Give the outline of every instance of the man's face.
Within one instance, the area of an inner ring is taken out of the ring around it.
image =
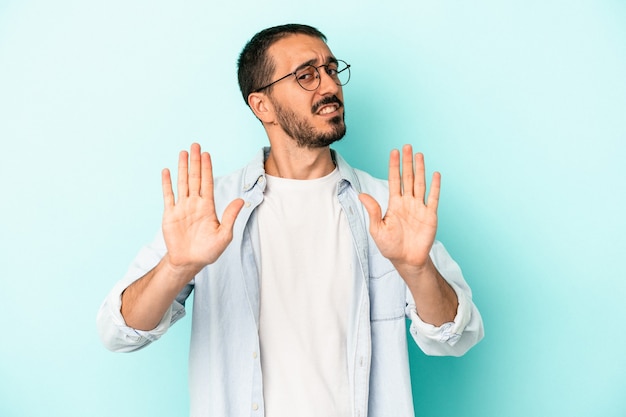
[[[325,147],[340,139],[345,135],[346,129],[345,125],[342,88],[334,82],[326,72],[323,66],[319,69],[320,77],[320,85],[315,91],[309,91],[302,89],[293,76],[274,85],[272,91],[269,96],[275,110],[277,121],[281,128],[302,147],[314,148]],[[317,66],[330,63],[334,57],[324,41],[315,37],[297,34],[288,36],[276,42],[269,50],[276,67],[274,74],[276,79],[294,71],[304,64]]]

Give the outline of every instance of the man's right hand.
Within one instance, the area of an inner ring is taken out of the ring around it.
[[[178,198],[176,202],[173,190],[170,172],[167,168],[162,171],[162,184],[164,203],[164,212],[162,225],[164,238],[168,252],[167,256],[170,267],[185,275],[194,275],[207,265],[216,261],[231,241],[234,223],[243,205],[243,199],[235,199],[226,207],[220,223],[216,213],[214,199],[214,185],[210,155],[206,152],[201,153],[200,144],[193,143],[189,154],[182,150],[179,155],[177,188]]]
[[[167,252],[157,265],[123,291],[121,313],[127,325],[138,330],[150,330],[155,328],[177,295],[202,268],[216,261],[232,240],[233,225],[243,205],[243,200],[237,198],[229,204],[225,210],[221,222],[217,218],[214,201],[212,168],[209,153],[201,153],[200,145],[193,143],[189,154],[185,151],[180,152],[178,171],[178,200],[175,201],[169,169],[164,169],[162,173],[162,182],[165,207],[162,226]]]

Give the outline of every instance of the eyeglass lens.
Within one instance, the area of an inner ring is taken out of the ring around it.
[[[344,85],[350,80],[350,72],[349,67],[344,61],[338,61],[338,62],[320,66],[319,68],[311,65],[306,66],[296,72],[295,75],[297,81],[303,89],[311,91],[315,90],[319,87],[321,80],[319,71],[321,70],[326,71],[327,75],[330,76],[337,85]]]

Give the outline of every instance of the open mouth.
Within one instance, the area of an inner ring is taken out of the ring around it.
[[[330,96],[332,97],[327,97],[321,100],[313,106],[312,111],[315,114],[324,116],[325,115],[329,115],[339,111],[340,108],[343,107],[343,104],[339,98],[335,96]]]
[[[318,112],[319,115],[325,115],[333,113],[339,110],[340,106],[337,104],[330,104],[332,105],[327,105],[322,107]]]

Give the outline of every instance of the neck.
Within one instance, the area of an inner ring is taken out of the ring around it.
[[[296,147],[278,147],[272,146],[268,157],[265,163],[265,170],[268,175],[291,179],[306,180],[320,178],[329,174],[335,169],[335,165],[332,159],[329,147],[311,149]]]

